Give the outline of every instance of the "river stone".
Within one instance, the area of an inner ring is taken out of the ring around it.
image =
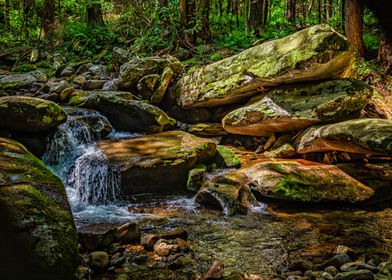
[[[162,131],[164,127],[169,124],[175,124],[175,121],[166,115],[160,108],[144,102],[136,100],[130,100],[134,98],[132,94],[124,92],[107,92],[94,91],[90,92],[83,92],[73,93],[67,103],[71,105],[92,109],[98,111],[107,117],[110,122],[115,129],[120,131],[143,132],[153,133]]]
[[[327,125],[319,127],[312,127],[306,130],[296,141],[296,148],[298,153],[302,154],[315,152],[338,151],[343,151],[352,153],[371,154],[392,154],[392,120],[378,119],[358,119],[356,120],[350,120],[334,124]]]
[[[355,271],[343,272],[339,273],[335,276],[335,280],[373,280],[375,279],[375,275],[370,271],[365,269],[361,270],[357,270]]]
[[[171,67],[166,67],[164,70],[160,79],[160,83],[158,87],[153,91],[150,102],[153,104],[158,104],[162,101],[168,87],[171,81],[174,74],[173,69],[172,71]]]
[[[188,175],[187,184],[187,189],[193,192],[196,192],[200,187],[204,181],[207,173],[207,167],[203,164],[201,164],[191,170],[190,171]]]
[[[215,176],[208,180],[204,183],[196,196],[196,200],[199,204],[208,206],[215,209],[224,210],[229,213],[245,213],[246,209],[251,207],[254,202],[253,192],[257,197],[261,196],[284,200],[302,202],[330,202],[353,203],[362,201],[370,198],[373,194],[373,190],[360,183],[349,176],[336,167],[331,165],[324,165],[303,160],[268,160],[221,175]]]
[[[177,75],[182,72],[183,66],[180,61],[173,57],[169,56],[167,57],[157,57],[135,58],[124,64],[120,67],[119,84],[120,89],[125,90],[136,89],[138,83],[140,79],[147,75],[156,74],[162,74],[166,67],[170,67],[172,70],[174,75]]]
[[[361,111],[365,106],[373,90],[363,82],[355,79],[339,79],[314,84],[310,84],[280,87],[272,90],[265,96],[259,98],[253,103],[233,111],[226,115],[222,122],[225,130],[231,133],[255,136],[269,136],[274,133],[283,132],[291,132],[298,131],[318,123],[324,123],[337,122],[358,117]]]
[[[1,261],[0,272],[2,276],[12,275],[12,279],[73,279],[73,275],[78,263],[78,244],[76,230],[64,187],[61,181],[46,168],[41,161],[28,152],[25,147],[15,141],[0,137],[0,222],[1,226],[0,237],[0,257]]]
[[[160,75],[156,74],[152,74],[150,75],[145,76],[141,79],[140,79],[137,85],[138,92],[139,92],[142,97],[143,98],[148,100],[150,99],[156,85],[160,78]]]
[[[109,264],[109,258],[108,254],[104,251],[96,251],[91,253],[91,263],[93,267],[93,268],[101,270],[102,269],[106,268]]]
[[[187,130],[188,132],[198,136],[206,137],[210,137],[223,136],[228,134],[223,128],[221,124],[219,123],[197,123],[199,124],[189,125],[187,126]]]
[[[67,115],[60,106],[53,102],[37,98],[17,96],[9,96],[5,97],[0,97],[0,130],[2,129],[11,131],[24,132],[39,132],[50,131],[52,130],[62,123],[66,121]]]
[[[172,192],[176,193],[186,191],[186,184],[189,171],[194,167],[201,163],[205,162],[215,154],[216,150],[216,145],[208,139],[198,138],[190,134],[180,131],[170,131],[157,134],[122,140],[107,140],[99,142],[98,146],[106,156],[110,165],[117,166],[121,173],[121,186],[123,194],[127,195],[150,192],[155,193],[159,193]]]
[[[11,74],[13,75],[8,75],[0,79],[0,89],[11,90],[16,90],[32,86],[37,80],[35,77],[29,74]]]
[[[179,97],[178,102],[185,108],[215,106],[234,103],[247,97],[254,95],[265,87],[309,81],[326,80],[338,77],[352,64],[353,56],[346,39],[327,25],[323,24],[308,28],[281,39],[271,41],[255,46],[236,55],[198,69],[181,79],[178,85]]]

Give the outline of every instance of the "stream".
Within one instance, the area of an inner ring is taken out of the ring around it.
[[[45,164],[62,179],[66,188],[76,225],[79,230],[88,227],[105,224],[112,225],[120,225],[130,221],[138,222],[143,233],[153,233],[163,229],[184,228],[188,233],[192,246],[192,254],[196,264],[197,271],[206,271],[214,260],[221,260],[225,266],[225,274],[236,272],[255,274],[272,279],[278,277],[288,270],[294,262],[308,260],[314,263],[320,263],[332,256],[337,245],[344,245],[352,248],[358,252],[359,256],[367,260],[372,259],[384,261],[392,250],[390,232],[392,228],[392,210],[388,208],[377,210],[351,209],[322,209],[314,206],[297,208],[291,206],[283,207],[272,202],[258,203],[248,215],[228,216],[221,212],[201,209],[196,205],[192,196],[157,196],[146,194],[134,196],[128,201],[123,201],[119,192],[120,177],[118,172],[109,168],[104,155],[96,146],[96,142],[100,140],[100,135],[77,116],[99,116],[96,111],[77,109],[67,109],[68,121],[60,126],[50,141],[47,152],[43,157]],[[106,138],[113,139],[136,137],[141,134],[113,131]]]

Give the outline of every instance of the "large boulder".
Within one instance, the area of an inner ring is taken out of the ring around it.
[[[310,84],[280,87],[272,90],[266,95],[260,97],[249,105],[243,107],[235,110],[226,115],[222,122],[225,130],[231,133],[256,136],[268,136],[276,132],[289,132],[298,131],[318,123],[323,123],[336,122],[358,117],[361,111],[365,106],[373,90],[363,82],[353,79],[339,79],[314,84]]]
[[[0,238],[0,257],[1,261],[0,272],[1,276],[9,276],[13,279],[73,279],[73,273],[78,262],[78,246],[77,235],[72,215],[64,187],[60,179],[54,175],[36,158],[17,142],[0,137],[0,221],[1,225]]]
[[[8,131],[25,132],[46,132],[55,129],[57,126],[66,121],[67,116],[63,109],[53,102],[37,98],[17,96],[0,97],[0,130],[3,129]]]
[[[306,153],[332,151],[343,151],[352,153],[371,154],[392,154],[392,120],[382,119],[358,119],[356,120],[350,120],[334,124],[327,125],[319,127],[312,127],[306,130],[296,141],[296,148],[298,153],[302,154]]]
[[[123,140],[107,140],[99,142],[98,146],[107,158],[109,165],[115,167],[120,170],[121,176],[121,186],[123,194],[134,194],[151,192],[156,193],[172,192],[176,193],[185,191],[187,178],[189,171],[199,164],[205,162],[216,154],[216,144],[206,139],[198,138],[190,134],[179,131],[170,131],[151,135]]]
[[[178,103],[186,108],[217,106],[232,103],[254,95],[265,87],[309,81],[325,80],[339,77],[352,64],[353,56],[346,39],[327,25],[318,25],[303,30],[281,39],[267,42],[244,51],[236,55],[198,69],[189,75],[182,78],[178,85],[179,96]]]
[[[204,183],[196,197],[196,201],[202,205],[213,206],[220,206],[221,209],[226,209],[230,213],[243,213],[245,209],[250,207],[254,201],[253,194],[257,197],[267,197],[282,200],[308,203],[321,202],[351,203],[360,202],[368,199],[373,196],[374,191],[352,178],[336,167],[331,165],[324,165],[312,162],[301,160],[267,160],[267,161],[254,164],[254,165],[214,177]]]
[[[139,81],[144,77],[148,75],[157,74],[162,74],[165,68],[168,67],[172,70],[174,75],[181,73],[183,69],[183,66],[180,61],[173,57],[169,56],[167,57],[157,57],[135,58],[126,63],[122,65],[120,69],[119,84],[120,89],[124,90],[137,89],[137,85]]]
[[[27,73],[25,74],[16,74],[8,75],[0,79],[0,89],[5,89],[16,90],[32,86],[37,80],[33,75]]]
[[[91,92],[78,92],[71,94],[67,104],[92,109],[98,111],[107,117],[114,128],[121,131],[144,132],[154,133],[162,131],[165,126],[171,124],[175,124],[175,120],[169,117],[159,108],[150,104],[137,100],[133,100],[133,94],[122,92],[105,92],[93,91]]]

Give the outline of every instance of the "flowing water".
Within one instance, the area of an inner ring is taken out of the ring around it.
[[[170,228],[181,227],[188,231],[190,239],[193,243],[192,248],[194,258],[197,262],[198,271],[205,271],[213,260],[219,259],[225,263],[225,271],[261,274],[265,277],[276,277],[289,268],[289,263],[298,260],[310,260],[315,263],[321,262],[330,256],[337,245],[347,245],[358,251],[363,257],[384,260],[391,251],[390,232],[392,228],[392,210],[388,209],[373,211],[346,209],[337,210],[309,209],[285,209],[261,202],[253,207],[248,215],[231,217],[219,212],[202,210],[198,208],[192,197],[177,196],[155,197],[150,194],[134,196],[131,201],[121,201],[119,195],[120,176],[118,171],[109,167],[105,157],[95,144],[100,139],[100,135],[83,122],[77,116],[99,116],[97,112],[85,110],[68,110],[68,121],[59,127],[53,137],[43,158],[45,162],[64,182],[77,226],[81,227],[93,224],[120,224],[130,221],[138,221],[143,232],[152,232]],[[113,131],[107,138],[117,139],[141,136],[139,134]]]

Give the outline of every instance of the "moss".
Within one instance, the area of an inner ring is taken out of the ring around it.
[[[218,145],[216,148],[216,154],[214,158],[211,161],[219,166],[226,167],[236,167],[234,168],[240,167],[241,163],[240,158],[230,149],[226,147]]]

